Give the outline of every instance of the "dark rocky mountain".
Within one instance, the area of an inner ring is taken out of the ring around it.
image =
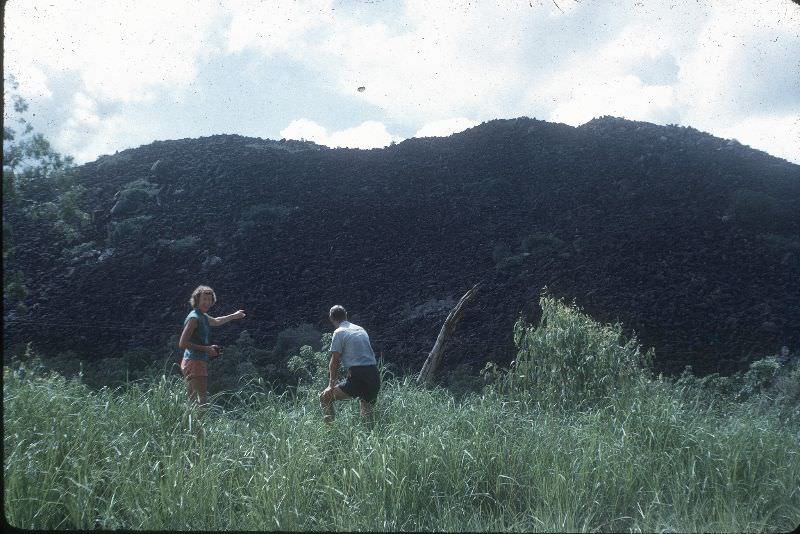
[[[452,304],[476,282],[483,281],[482,290],[466,310],[445,365],[513,359],[512,324],[520,315],[536,321],[539,294],[546,285],[551,294],[573,299],[598,321],[620,321],[656,352],[656,369],[674,373],[690,363],[698,372],[732,371],[749,359],[800,346],[800,167],[756,150],[691,129],[603,117],[577,128],[525,118],[492,121],[447,138],[418,138],[376,150],[329,149],[306,142],[265,140],[228,135],[160,142],[102,157],[77,169],[94,223],[83,244],[64,250],[38,236],[34,228],[18,222],[15,266],[27,274],[28,312],[5,311],[5,341],[35,340],[44,351],[71,349],[96,358],[118,354],[133,347],[163,347],[179,333],[191,290],[202,282],[215,288],[220,300],[212,315],[245,308],[247,321],[214,331],[224,345],[246,329],[260,347],[272,348],[280,331],[305,323],[327,332],[326,312],[333,303],[343,304],[370,333],[375,347],[390,362],[418,370]]]

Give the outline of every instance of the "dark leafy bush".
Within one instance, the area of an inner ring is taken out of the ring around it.
[[[473,367],[467,364],[459,364],[451,370],[447,372],[445,377],[447,389],[457,397],[463,397],[468,394],[480,392],[484,385],[484,379],[476,371]]]
[[[42,359],[43,366],[49,371],[53,371],[68,377],[76,376],[82,374],[83,368],[83,363],[76,352],[69,350]]]
[[[126,351],[122,356],[122,361],[126,369],[137,378],[140,378],[147,367],[151,365],[154,360],[154,356],[153,351],[141,348],[136,348]]]

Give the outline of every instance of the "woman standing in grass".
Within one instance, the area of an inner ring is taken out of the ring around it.
[[[210,344],[210,327],[222,325],[232,320],[243,319],[246,315],[242,309],[230,315],[219,317],[211,317],[206,313],[216,302],[216,295],[212,288],[200,285],[194,290],[189,301],[193,309],[187,316],[184,322],[184,327],[179,342],[179,348],[184,349],[181,369],[187,383],[187,390],[189,401],[196,401],[201,407],[205,407],[207,403],[207,394],[208,360],[215,358],[219,355],[219,346]]]

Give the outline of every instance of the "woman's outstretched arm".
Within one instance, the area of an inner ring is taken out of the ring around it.
[[[208,316],[210,326],[220,326],[229,322],[233,320],[237,320],[242,319],[246,316],[244,310],[239,310],[232,314],[224,316],[218,317],[214,317]]]

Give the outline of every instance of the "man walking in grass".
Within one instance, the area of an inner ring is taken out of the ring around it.
[[[333,401],[359,398],[362,418],[371,426],[373,422],[373,409],[380,387],[380,380],[375,356],[367,333],[363,328],[348,321],[346,310],[340,304],[330,308],[329,319],[335,328],[330,347],[329,384],[320,394],[320,402],[324,415],[324,420],[328,423],[333,421],[335,414]],[[337,384],[339,364],[346,369],[347,377],[345,381]]]

